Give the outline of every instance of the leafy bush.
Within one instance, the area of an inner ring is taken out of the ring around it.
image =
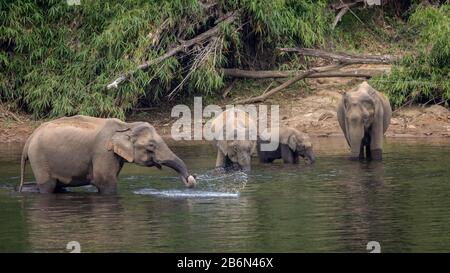
[[[406,103],[425,103],[430,102],[447,104],[450,99],[450,9],[450,5],[444,5],[437,7],[436,6],[418,6],[409,19],[413,33],[417,35],[417,52],[404,56],[400,62],[393,67],[390,74],[372,79],[371,82],[375,87],[386,92],[391,102],[395,106],[400,106]]]
[[[301,45],[310,46],[324,42],[324,34],[330,23],[326,12],[326,1],[266,0],[222,0],[211,6],[199,0],[109,0],[105,1],[81,0],[81,5],[69,6],[65,1],[1,0],[0,8],[0,101],[6,101],[39,117],[51,117],[76,114],[123,117],[132,107],[156,104],[166,100],[169,94],[175,94],[179,100],[194,94],[212,95],[223,86],[223,77],[219,68],[239,65],[244,61],[257,55],[258,50],[272,52],[277,45]],[[221,25],[220,34],[215,38],[189,49],[193,51],[181,53],[169,58],[145,71],[138,71],[116,89],[106,89],[107,84],[120,75],[133,69],[140,64],[160,56],[178,44],[180,40],[188,40],[213,27],[219,15],[236,10],[241,14],[233,23]],[[249,53],[248,49],[253,47],[257,50]],[[249,40],[249,35],[258,38]]]

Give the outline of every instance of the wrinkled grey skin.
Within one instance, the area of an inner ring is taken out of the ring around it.
[[[390,123],[392,112],[390,104],[387,98],[381,93],[372,88],[367,82],[364,82],[355,89],[344,94],[341,101],[338,106],[337,113],[338,120],[348,143],[351,149],[351,158],[355,160],[359,159],[378,160],[382,160],[382,153],[383,137]]]
[[[258,156],[261,163],[272,163],[276,159],[282,159],[284,163],[297,164],[299,163],[299,157],[304,158],[306,164],[314,164],[316,157],[311,142],[309,138],[306,134],[302,133],[295,129],[290,127],[281,127],[279,131],[279,144],[277,149],[273,151],[261,151],[261,143],[269,143],[269,141],[267,140],[258,139],[257,148]]]
[[[214,140],[214,143],[217,148],[217,152],[216,167],[237,167],[248,172],[251,168],[251,155],[256,151],[256,139],[251,141],[248,137],[243,140],[235,140],[237,135],[237,131],[243,133],[247,136],[249,136],[249,128],[255,124],[248,114],[239,109],[231,109],[223,112],[213,120],[211,124],[213,128],[220,125],[218,122],[220,119],[223,120],[222,128],[228,137],[223,140]],[[236,116],[234,127],[230,124],[228,124],[229,128],[235,128],[235,131],[231,132],[226,132],[227,123],[232,122],[228,119],[226,119],[227,116],[232,114]],[[237,112],[244,113],[241,115],[236,115]],[[243,115],[245,119],[240,119]]]
[[[188,172],[184,162],[173,153],[151,125],[145,122],[126,123],[116,119],[104,119],[85,116],[72,116],[58,119],[44,123],[28,138],[23,150],[22,159],[20,192],[23,184],[23,175],[26,161],[29,159],[40,193],[51,193],[56,192],[66,187],[73,187],[91,184],[97,187],[100,193],[115,193],[117,189],[118,175],[125,162],[135,163],[139,165],[150,167],[154,166],[159,168],[163,165],[168,166],[178,172],[182,180],[187,186],[191,186]]]

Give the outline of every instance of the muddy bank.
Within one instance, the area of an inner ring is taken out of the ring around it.
[[[273,100],[280,102],[280,113],[283,124],[305,131],[312,135],[319,136],[342,135],[342,132],[337,121],[336,108],[344,92],[361,83],[361,80],[351,79],[347,80],[331,78],[329,79],[319,79],[309,80],[313,94],[304,96],[293,96],[289,94],[285,94],[283,98]],[[450,110],[440,105],[422,106],[410,106],[401,108],[394,110],[392,119],[386,135],[388,137],[450,137]]]
[[[308,79],[308,88],[303,87],[287,92],[281,92],[267,100],[266,104],[276,104],[280,106],[280,116],[282,124],[294,127],[311,135],[320,137],[337,136],[342,136],[342,132],[338,124],[336,116],[336,107],[343,93],[362,82],[362,79],[348,78],[327,78],[325,79]],[[450,137],[450,110],[440,105],[426,106],[428,107],[411,106],[398,109],[394,111],[390,126],[386,134],[387,137]],[[0,142],[23,142],[42,121],[34,121],[29,117],[8,111],[4,107],[0,107]],[[170,109],[168,110],[153,110],[145,115],[136,114],[130,117],[130,121],[139,120],[145,120],[154,125],[162,136],[169,138],[172,124],[177,120],[170,117]],[[232,104],[233,99],[222,101],[220,105]]]

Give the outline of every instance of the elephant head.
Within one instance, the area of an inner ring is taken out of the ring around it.
[[[367,132],[372,125],[374,120],[375,106],[375,102],[369,89],[369,92],[359,93],[354,92],[350,93],[345,93],[343,96],[343,103],[345,114],[345,123],[348,143],[351,149],[351,157],[358,160],[362,144],[368,141],[365,137],[365,132]]]
[[[308,136],[300,133],[301,132],[291,132],[291,133],[288,138],[287,143],[290,149],[295,152],[299,152],[298,153],[300,157],[304,158],[306,164],[313,164],[315,161],[315,153],[314,153],[312,144]]]
[[[217,145],[223,154],[227,156],[232,163],[237,164],[245,171],[249,171],[251,168],[251,156],[256,150],[256,141],[246,140],[232,140],[228,141],[218,141]]]
[[[128,124],[121,128],[116,130],[109,141],[108,148],[110,150],[128,162],[150,167],[155,166],[160,169],[162,164],[173,169],[178,172],[184,184],[188,187],[193,187],[195,184],[195,178],[189,174],[186,166],[183,161],[174,154],[156,131],[155,128],[148,123],[144,122],[137,122],[135,123]]]

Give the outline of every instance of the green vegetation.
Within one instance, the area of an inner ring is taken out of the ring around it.
[[[450,5],[443,5],[439,8],[428,6],[419,6],[414,12],[409,19],[410,27],[409,31],[417,38],[416,49],[410,53],[406,54],[399,63],[392,68],[392,72],[388,75],[372,79],[371,82],[375,87],[386,92],[394,106],[400,106],[406,103],[427,103],[431,102],[436,103],[444,103],[448,105],[450,98]]]
[[[409,51],[400,63],[394,67],[390,75],[373,79],[371,84],[387,93],[395,106],[410,102],[446,102],[450,97],[449,77],[450,28],[448,4],[421,6],[419,0],[410,1],[408,5],[389,0],[384,8],[355,9],[344,16],[342,21],[333,32],[330,28],[334,14],[329,9],[329,1],[267,0],[219,0],[215,1],[187,0],[104,0],[81,0],[81,5],[69,6],[65,0],[0,0],[0,103],[6,102],[10,108],[27,112],[38,118],[78,114],[123,118],[132,108],[159,105],[175,100],[184,101],[196,94],[211,99],[216,98],[225,85],[221,68],[268,69],[296,69],[305,66],[305,59],[291,54],[278,54],[276,47],[330,47],[345,51],[378,51],[377,45],[387,45],[380,48],[383,53]],[[155,64],[144,71],[135,69],[139,65],[157,58],[183,43],[213,28],[219,28],[218,33]],[[134,71],[130,77],[116,88],[106,89],[113,80],[130,71]],[[236,19],[224,22],[223,17],[233,13]],[[383,27],[385,22],[395,30]]]
[[[181,99],[196,94],[211,96],[223,86],[223,76],[220,71],[220,67],[248,66],[256,56],[275,55],[273,51],[277,45],[294,45],[313,46],[323,42],[329,19],[326,12],[327,1],[261,0],[246,0],[218,1],[217,5],[209,6],[198,0],[111,0],[105,1],[81,0],[81,5],[68,6],[66,1],[0,0],[0,101],[11,103],[37,117],[52,117],[79,113],[88,115],[124,117],[127,111],[133,107],[153,105],[167,100],[172,91]],[[230,24],[220,24],[220,30],[217,36],[163,61],[145,71],[138,71],[116,89],[105,89],[108,84],[122,74],[149,60],[160,56],[184,40],[188,40],[215,26],[215,20],[229,11],[238,11],[238,18]],[[275,64],[275,59],[267,65]]]

